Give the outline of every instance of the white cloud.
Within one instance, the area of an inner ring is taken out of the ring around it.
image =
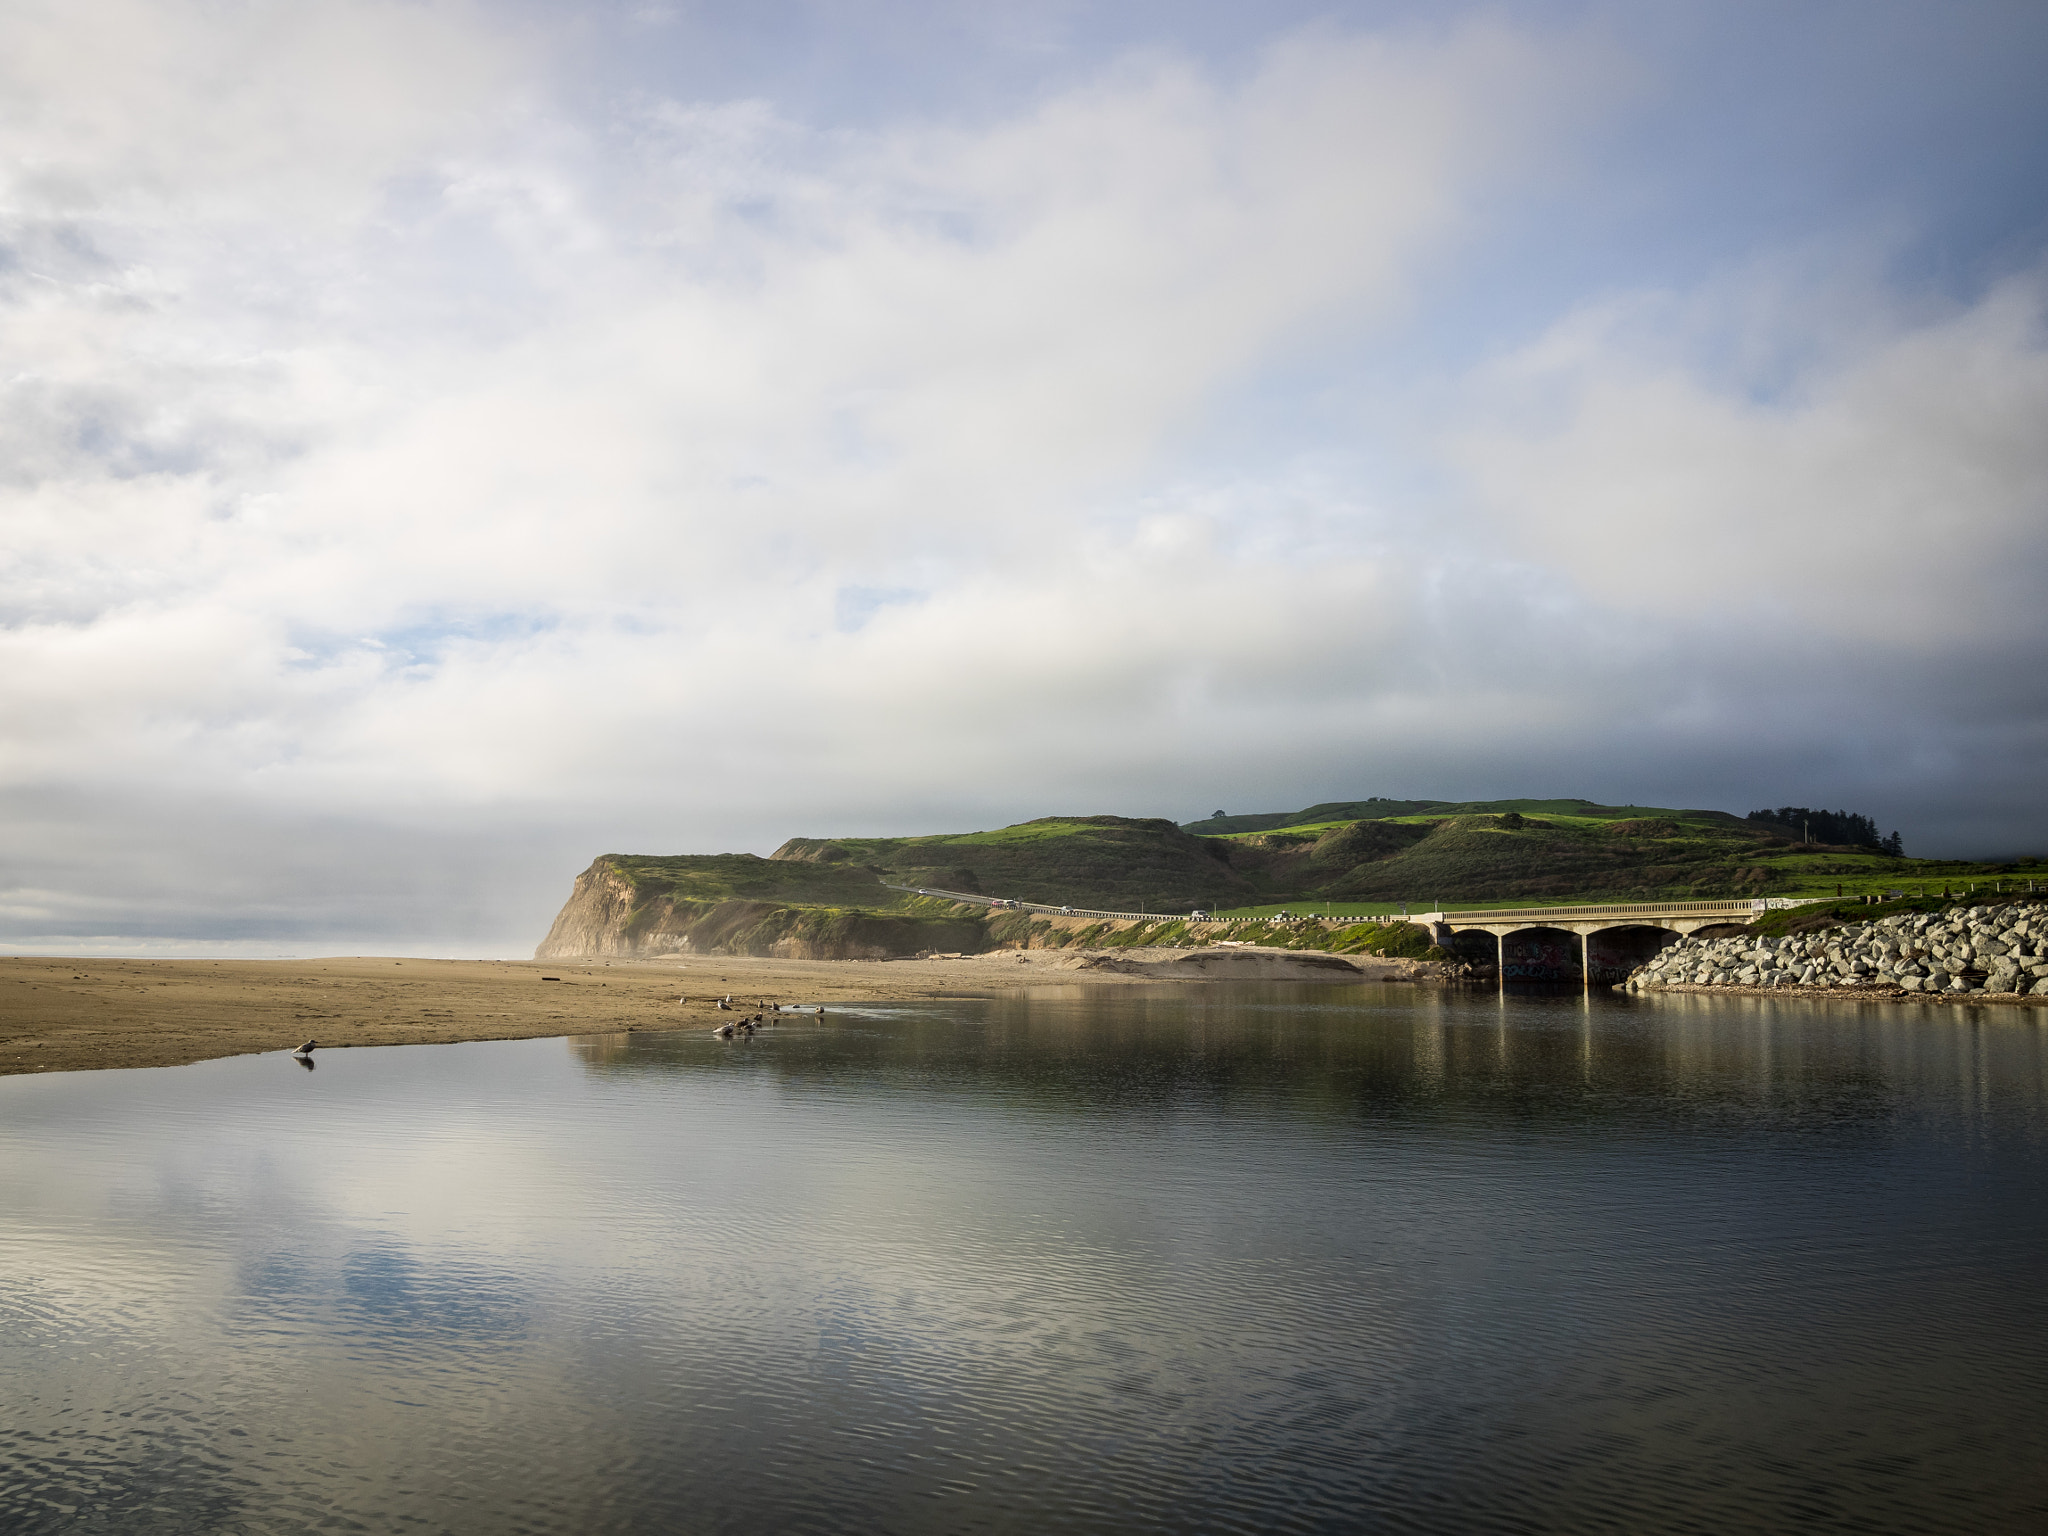
[[[785,123],[761,105],[650,105],[615,132],[554,124],[503,137],[486,156],[472,142],[476,100],[445,102],[436,59],[505,50],[460,28],[462,12],[364,10],[340,39],[299,34],[269,10],[231,35],[194,21],[169,42],[165,81],[127,98],[128,52],[89,61],[52,12],[28,29],[51,67],[102,72],[90,122],[48,94],[13,129],[20,141],[62,145],[114,244],[152,256],[161,206],[191,196],[175,235],[160,236],[184,267],[125,267],[119,281],[157,295],[111,308],[78,291],[18,291],[10,312],[23,481],[9,505],[16,708],[43,700],[34,744],[9,756],[16,781],[97,750],[104,730],[148,742],[151,724],[184,732],[178,763],[211,780],[291,759],[326,796],[360,776],[566,790],[591,755],[504,751],[521,733],[489,704],[511,677],[555,715],[583,712],[600,666],[616,688],[695,708],[664,679],[744,674],[755,709],[808,673],[840,671],[841,696],[876,730],[897,706],[888,679],[930,669],[872,659],[843,668],[820,622],[833,592],[851,583],[937,591],[925,622],[964,625],[935,655],[953,666],[1051,619],[1080,647],[1131,656],[1156,641],[1175,593],[1146,589],[1157,531],[1090,535],[1118,570],[1067,585],[1105,486],[1146,470],[1164,435],[1303,326],[1385,310],[1416,260],[1456,222],[1458,192],[1490,167],[1536,103],[1517,80],[1542,58],[1511,34],[1476,28],[1442,45],[1397,46],[1328,34],[1282,43],[1246,84],[1224,86],[1170,59],[1133,65],[987,132],[933,126],[846,137]],[[318,218],[284,199],[253,236],[279,320],[208,291],[197,269],[206,242],[242,239],[285,167],[325,165]],[[408,315],[448,284],[443,246],[477,256],[475,284],[502,290],[496,327],[483,337],[461,316],[404,338],[386,334],[373,300],[323,292],[332,273],[382,262],[354,284]],[[506,615],[563,626],[563,637],[469,642],[411,661],[330,647],[365,630],[491,626]],[[335,120],[365,74],[391,113],[358,136]],[[209,157],[215,137],[264,139],[181,184],[168,167]],[[379,192],[380,179],[448,165],[436,197]],[[1177,590],[1214,585],[1228,557],[1182,553]],[[211,111],[190,99],[220,76],[249,77]],[[86,700],[99,729],[65,725],[53,700]],[[1323,576],[1343,586],[1372,585],[1371,564]],[[579,183],[601,145],[624,157]],[[336,321],[367,309],[368,340]]]
[[[386,178],[429,152],[451,149],[478,110],[496,107],[516,77],[514,50],[466,4],[361,0],[309,5],[286,0],[90,0],[18,0],[0,22],[0,159],[6,167],[3,198],[11,213],[113,223],[138,218],[162,226],[201,220],[343,226],[369,213]]]
[[[1744,674],[1674,677],[1667,658],[1759,611],[1785,636],[1869,634],[1872,590],[1916,625],[1970,626],[1973,583],[2018,582],[2039,560],[2039,296],[2019,283],[1965,313],[1857,334],[1770,401],[1689,365],[1673,341],[1717,301],[1590,306],[1454,400],[1447,461],[1485,500],[1482,518],[1429,490],[1396,498],[1352,450],[1415,470],[1425,455],[1368,420],[1357,444],[1252,441],[1229,472],[1193,468],[1221,410],[1303,357],[1328,358],[1415,314],[1439,257],[1477,239],[1510,178],[1540,172],[1610,89],[1611,60],[1487,22],[1394,39],[1320,29],[1283,38],[1232,77],[1167,52],[1126,59],[996,122],[903,121],[847,131],[782,102],[606,96],[606,118],[576,113],[546,71],[546,26],[456,4],[18,6],[0,20],[0,244],[0,786],[25,850],[0,882],[74,925],[144,866],[131,924],[174,922],[182,869],[204,932],[278,913],[327,933],[410,932],[469,901],[468,932],[543,922],[569,877],[563,849],[772,845],[785,831],[942,825],[1051,809],[1161,810],[1276,780],[1346,792],[1481,790],[1457,775],[1584,763],[1579,737],[1652,725],[1711,741]],[[1951,535],[1927,558],[1899,555],[1900,531],[1940,517]],[[296,845],[328,859],[337,885],[309,904]],[[470,887],[511,838],[527,849],[486,897]],[[415,847],[402,900],[377,872]],[[78,901],[57,903],[69,838]],[[1802,574],[1824,556],[1840,592]]]
[[[2033,595],[2048,554],[2048,290],[2039,276],[2008,280],[1968,308],[1937,318],[1899,321],[1872,335],[1866,310],[1852,338],[1814,337],[1816,358],[1784,381],[1743,369],[1718,378],[1675,345],[1714,322],[1726,332],[1743,329],[1742,305],[1717,291],[1688,306],[1642,301],[1575,315],[1494,373],[1495,398],[1515,405],[1458,434],[1452,451],[1514,549],[1552,563],[1603,605],[1871,643],[1917,654],[2022,632],[2040,636]]]

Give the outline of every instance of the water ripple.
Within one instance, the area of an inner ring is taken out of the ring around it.
[[[841,1012],[838,1025],[768,1030],[742,1051],[691,1035],[339,1053],[315,1075],[263,1061],[0,1081],[0,1529],[15,1531],[1137,1531],[1986,1531],[2042,1528],[2048,1467],[2032,1431],[2048,1380],[2048,1057],[2038,1025],[1943,1014],[1705,999],[1474,998],[1374,988],[1110,993]]]

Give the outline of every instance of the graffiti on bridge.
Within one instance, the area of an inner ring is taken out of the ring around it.
[[[1593,933],[1588,942],[1567,930],[1540,928],[1511,933],[1498,942],[1502,979],[1508,981],[1610,984],[1621,982],[1638,966],[1678,939],[1673,931],[1649,925],[1632,925]],[[1466,932],[1457,936],[1456,946],[1471,958],[1479,960],[1482,941],[1489,951],[1493,943]]]
[[[1568,939],[1545,936],[1517,936],[1503,944],[1502,979],[1546,982],[1575,981],[1580,979],[1579,950],[1577,943]]]

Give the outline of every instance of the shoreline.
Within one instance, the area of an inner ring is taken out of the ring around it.
[[[1272,950],[1002,951],[948,958],[831,961],[715,956],[652,960],[499,961],[364,957],[242,961],[0,956],[0,1075],[181,1065],[229,1056],[289,1050],[311,1037],[321,1049],[705,1029],[724,1018],[714,1000],[728,993],[751,1010],[758,1000],[807,1006],[966,998],[1049,986],[1166,985],[1235,980],[1345,983],[1438,981],[1438,967],[1414,961],[1356,962],[1315,952]]]
[[[1685,995],[1728,995],[1766,997],[1791,997],[1820,1000],[1873,1001],[1892,1003],[1928,1003],[1946,1006],[1969,1006],[2048,1007],[2048,996],[1989,992],[1978,990],[1963,993],[1910,991],[1898,987],[1798,986],[1759,986],[1676,983],[1642,987],[1629,995],[1651,997],[1664,994]]]
[[[1199,985],[1218,981],[1447,984],[1442,968],[1427,962],[1332,956],[1316,951],[1215,949],[1009,950],[923,959],[815,960],[720,956],[652,960],[482,961],[376,957],[246,961],[0,957],[0,1075],[180,1065],[228,1056],[290,1050],[308,1037],[322,1049],[707,1029],[726,1018],[714,1001],[729,992],[750,1011],[760,1000],[807,1007],[971,998],[1050,987]],[[1910,993],[1893,987],[1769,987],[1683,983],[1644,989],[1632,995],[1713,995],[1949,1006],[2048,1007],[2048,997],[1992,993]]]

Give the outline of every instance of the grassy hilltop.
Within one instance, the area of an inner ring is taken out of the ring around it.
[[[1252,890],[1231,868],[1231,849],[1213,839],[1193,835],[1165,819],[1084,816],[1042,818],[993,831],[900,838],[791,839],[771,856],[776,861],[799,861],[822,869],[860,867],[897,885],[921,886],[1049,904],[1135,910],[1142,907],[1188,910]]]
[[[1214,839],[1232,847],[1234,862],[1281,899],[1362,902],[1402,901],[1431,906],[1447,902],[1696,899],[1777,893],[1802,873],[1773,863],[1790,858],[1816,859],[1779,834],[1726,812],[1655,807],[1611,807],[1580,800],[1509,800],[1402,807],[1375,818],[1331,817],[1319,806],[1265,829],[1224,834]],[[1831,869],[1847,861],[1863,872],[1861,852],[1830,848],[1822,860]]]
[[[891,888],[924,887],[1054,905],[1183,914],[1195,908],[1253,917],[1288,908],[1354,916],[1453,905],[1857,895],[1895,890],[1930,896],[2032,876],[2035,862],[1995,865],[1909,859],[1874,847],[1802,842],[1789,827],[1712,810],[1602,805],[1585,800],[1403,801],[1376,799],[1190,823],[1109,816],[1047,817],[991,831],[892,838],[792,838],[772,855],[605,855],[580,878],[542,953],[664,953],[684,950],[836,956],[970,950],[1028,938],[1019,918]]]
[[[1254,885],[1267,885],[1275,902],[1315,902],[1320,910],[1346,911],[1396,901],[1424,905],[1514,903],[1855,895],[1910,887],[1932,891],[2026,875],[2033,863],[2004,865],[1911,859],[1872,846],[1803,842],[1794,828],[1713,810],[1605,805],[1578,799],[1475,802],[1368,801],[1311,807],[1301,812],[1212,818],[1183,827],[1231,847],[1232,865]]]
[[[791,839],[767,859],[751,855],[602,855],[583,875],[538,954],[545,959],[568,954],[731,952],[829,958],[980,949],[1000,940],[1004,916],[979,906],[920,896],[895,887],[926,887],[1052,904],[1180,910],[1258,894],[1230,872],[1227,847],[1180,830],[1171,821],[1104,817],[1046,818],[995,831],[903,838]]]

